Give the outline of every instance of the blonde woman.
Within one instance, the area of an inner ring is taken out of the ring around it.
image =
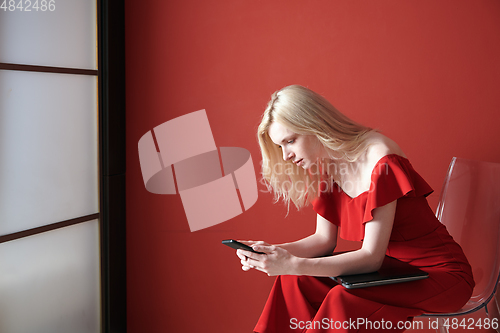
[[[355,332],[390,329],[395,332],[404,331],[404,323],[425,312],[446,312],[460,309],[471,296],[474,284],[470,266],[461,249],[434,215],[425,198],[433,190],[414,169],[403,152],[397,144],[377,131],[354,122],[334,108],[326,99],[305,87],[292,85],[273,93],[257,132],[263,160],[263,178],[278,200],[293,204],[299,209],[311,204],[317,213],[316,232],[306,238],[290,243],[271,245],[261,241],[245,241],[263,255],[237,249],[243,270],[257,269],[271,276],[278,276],[257,326],[254,332],[321,332],[326,331]],[[428,279],[405,283],[348,290],[327,277],[372,272],[380,268],[386,255],[408,262],[429,273]],[[363,242],[359,250],[332,256],[339,235],[345,239]]]

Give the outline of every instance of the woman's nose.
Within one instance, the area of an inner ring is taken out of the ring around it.
[[[283,159],[286,161],[292,158],[293,157],[293,153],[292,152],[287,150],[283,148]]]

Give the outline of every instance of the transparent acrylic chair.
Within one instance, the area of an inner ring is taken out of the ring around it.
[[[439,328],[436,332],[448,332],[448,327],[443,325],[447,317],[452,324],[452,317],[468,314],[483,309],[490,322],[495,321],[500,322],[500,315],[499,300],[495,293],[499,284],[500,266],[500,164],[463,159],[454,157],[451,161],[441,194],[436,214],[438,218],[446,227],[456,242],[461,245],[472,267],[474,277],[476,284],[472,296],[465,306],[455,313],[437,314],[424,314],[423,317],[438,317]],[[458,323],[463,319],[458,318]],[[466,320],[467,325],[471,322]]]

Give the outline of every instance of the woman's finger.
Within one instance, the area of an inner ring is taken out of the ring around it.
[[[255,267],[249,263],[248,258],[243,258],[245,259],[240,260],[241,266],[242,264],[242,269],[246,271],[250,270],[251,269]]]
[[[247,267],[249,269],[254,268],[254,266],[247,263],[248,262],[241,261],[241,263],[243,267]]]
[[[255,259],[253,260],[258,260],[262,258],[263,254],[260,254],[249,251],[244,250],[240,249],[236,250],[239,251],[240,254],[248,258]]]
[[[247,257],[241,252],[243,250],[238,249],[236,252],[237,256],[242,260],[243,260]]]
[[[267,254],[273,253],[276,249],[276,246],[272,245],[253,245],[252,247],[255,251],[262,252],[266,253]]]

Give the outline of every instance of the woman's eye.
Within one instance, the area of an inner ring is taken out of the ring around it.
[[[291,144],[294,143],[295,140],[293,139],[290,140],[289,141],[288,139],[287,144]],[[281,149],[283,147],[281,145],[277,145],[279,146],[277,147]]]

